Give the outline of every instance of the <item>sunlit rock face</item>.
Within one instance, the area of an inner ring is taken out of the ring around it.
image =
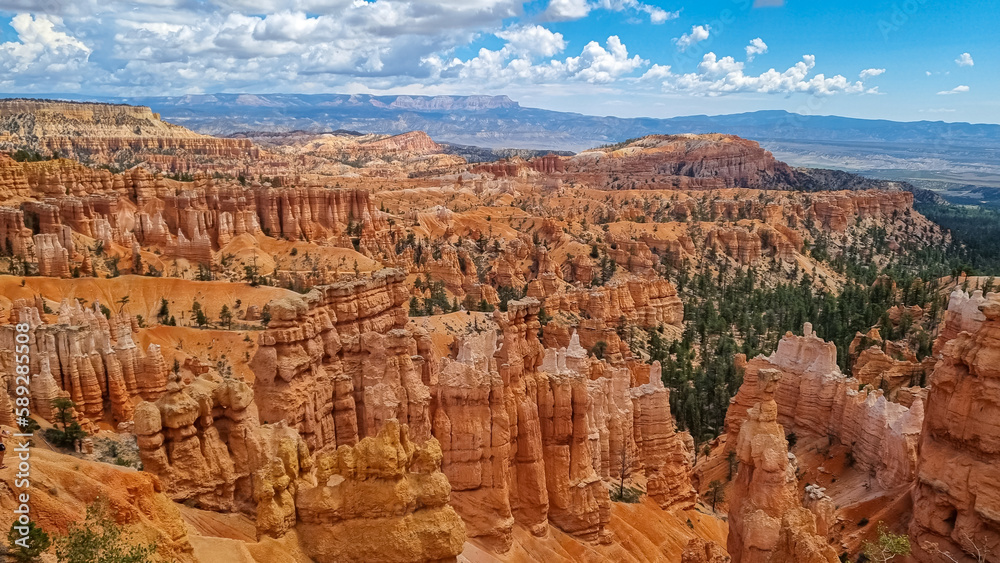
[[[882,390],[862,385],[860,381],[842,374],[836,363],[836,348],[833,343],[824,341],[813,334],[811,325],[806,323],[803,337],[787,333],[779,343],[777,350],[769,357],[759,356],[747,362],[743,384],[733,399],[727,412],[726,427],[730,443],[736,443],[740,426],[747,415],[748,407],[761,399],[753,376],[765,370],[778,370],[782,375],[774,396],[777,407],[777,419],[787,431],[824,437],[832,436],[850,448],[859,467],[874,471],[880,483],[888,489],[912,483],[916,469],[917,445],[924,416],[924,403],[920,392],[913,396],[909,407],[888,400]]]
[[[570,335],[567,347],[544,348],[538,337],[540,304],[535,298],[509,302],[507,312],[497,312],[479,333],[458,338],[454,359],[438,357],[423,328],[407,328],[401,272],[386,270],[367,280],[317,287],[308,295],[271,302],[272,323],[260,336],[260,348],[251,363],[256,376],[255,397],[263,420],[285,420],[300,432],[311,448],[351,446],[380,432],[388,420],[405,421],[413,441],[437,438],[442,454],[441,469],[452,485],[451,503],[466,522],[467,533],[498,552],[510,550],[515,522],[538,534],[545,534],[549,523],[588,542],[609,542],[610,499],[605,481],[621,476],[623,451],[626,472],[644,474],[649,495],[663,508],[689,507],[694,503],[689,454],[669,412],[669,392],[663,387],[658,366],[645,366],[640,378],[623,362],[615,366],[589,356],[577,332]],[[628,311],[646,310],[651,319],[658,317],[645,289],[638,308],[630,298]]]
[[[942,347],[942,358],[931,377],[920,447],[917,484],[913,492],[914,512],[909,531],[918,557],[924,561],[941,561],[941,551],[965,561],[975,561],[976,554],[987,554],[985,561],[997,561],[1000,545],[1000,474],[996,471],[1000,458],[1000,295],[994,293],[984,297],[977,307],[983,318],[972,322],[975,332],[962,332]],[[968,305],[962,303],[963,317],[970,313]]]
[[[730,497],[730,525],[727,547],[734,563],[765,563],[769,561],[799,561],[832,563],[838,561],[836,553],[816,531],[816,519],[813,513],[802,507],[795,472],[795,457],[788,452],[784,431],[778,421],[778,408],[775,397],[782,374],[776,369],[762,369],[757,372],[756,385],[761,400],[747,411],[747,419],[742,422],[736,444],[736,451],[740,464]]]
[[[434,438],[419,446],[410,440],[407,427],[393,420],[387,422],[375,436],[365,438],[355,445],[322,452],[317,457],[317,487],[300,490],[297,496],[298,528],[304,549],[317,562],[365,561],[374,560],[390,563],[404,563],[424,561],[453,561],[461,553],[466,537],[465,526],[449,502],[450,484],[440,469],[442,451]]]

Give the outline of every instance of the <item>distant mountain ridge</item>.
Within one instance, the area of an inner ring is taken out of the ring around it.
[[[166,119],[204,133],[224,135],[240,131],[272,131],[349,129],[390,134],[422,129],[438,141],[495,148],[516,146],[537,149],[578,150],[652,134],[666,134],[722,132],[762,141],[882,143],[945,142],[950,144],[973,145],[984,142],[1000,145],[1000,124],[949,123],[938,121],[901,122],[829,116],[802,115],[776,110],[714,116],[700,115],[669,118],[627,118],[595,116],[525,107],[505,96],[381,96],[361,94],[217,94],[153,97],[102,97],[48,94],[48,98],[147,105]]]
[[[99,97],[75,95],[44,94],[39,97],[144,105],[161,114],[164,120],[207,134],[225,136],[243,132],[271,132],[348,130],[394,135],[420,129],[439,143],[492,150],[513,148],[538,151],[577,151],[653,134],[726,133],[757,141],[790,165],[847,170],[897,180],[942,185],[1000,186],[1000,125],[928,121],[902,122],[815,115],[803,115],[777,110],[713,116],[699,115],[668,118],[626,118],[588,115],[525,107],[506,96],[436,96],[345,94],[237,94],[233,93],[154,97]]]

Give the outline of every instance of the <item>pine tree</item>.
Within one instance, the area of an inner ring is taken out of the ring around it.
[[[223,305],[223,306],[220,312],[220,322],[225,325],[227,329],[231,328],[233,317],[232,313],[227,305]]]
[[[33,521],[28,521],[28,534],[22,535],[17,528],[21,527],[15,518],[8,533],[8,555],[19,563],[28,563],[37,559],[51,545],[51,541],[47,533]]]

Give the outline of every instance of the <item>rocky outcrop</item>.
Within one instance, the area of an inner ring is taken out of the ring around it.
[[[542,156],[535,157],[526,161],[518,157],[507,159],[501,159],[495,162],[480,164],[473,167],[472,172],[480,174],[487,173],[499,178],[508,177],[520,177],[526,175],[528,170],[548,175],[563,173],[566,169],[565,159],[555,154],[550,154]]]
[[[535,300],[512,301],[478,332],[458,339],[454,359],[437,357],[430,338],[419,325],[406,329],[404,276],[401,271],[385,270],[368,279],[318,287],[303,297],[271,302],[272,322],[260,337],[260,348],[250,364],[256,374],[255,393],[262,420],[286,420],[314,448],[351,446],[380,432],[390,420],[404,421],[414,441],[436,437],[440,443],[443,472],[452,484],[452,502],[472,536],[498,552],[510,549],[515,521],[537,534],[545,534],[548,523],[587,541],[607,541],[610,501],[603,479],[617,478],[622,473],[621,454],[625,452],[626,472],[644,474],[649,496],[665,508],[689,507],[694,501],[687,450],[670,417],[668,392],[662,385],[658,369],[649,370],[639,378],[626,364],[611,365],[588,356],[578,335],[571,335],[567,347],[544,349],[538,338],[540,304]],[[639,308],[629,299],[631,315],[644,314],[654,323],[660,310],[649,302],[670,303],[668,296],[648,297],[657,288],[636,288],[636,293],[646,297]]]
[[[87,156],[102,162],[113,162],[118,151],[155,152],[180,151],[203,156],[238,158],[258,158],[259,152],[248,140],[219,138],[201,135],[187,129],[161,121],[159,114],[153,113],[148,107],[106,104],[17,99],[0,101],[0,123],[7,134],[0,143],[4,150],[28,148],[47,155],[57,150],[62,156],[82,157]]]
[[[793,171],[754,142],[730,135],[709,134],[705,135],[651,135],[622,145],[582,152],[566,160],[566,172],[582,179],[587,179],[612,189],[644,188],[711,189],[740,187],[745,188],[764,188],[792,183]],[[647,179],[656,184],[646,184]]]
[[[623,323],[648,329],[666,326],[680,327],[683,320],[683,306],[675,288],[670,282],[662,278],[651,279],[635,277],[626,281],[609,284],[600,288],[570,290],[545,297],[542,303],[548,315],[556,316],[561,312],[582,316],[585,320],[577,326],[582,344],[587,348],[592,347],[597,341],[609,339],[615,328]],[[564,347],[569,345],[570,328],[551,324],[546,326],[546,345],[553,347]]]
[[[822,226],[836,232],[846,231],[852,220],[872,217],[884,219],[889,219],[908,212],[913,208],[913,193],[905,191],[869,191],[867,192],[839,192],[827,194],[816,194],[808,214]]]
[[[33,352],[30,358],[31,372],[37,374],[32,380],[32,411],[52,422],[51,400],[64,390],[75,404],[84,425],[103,420],[106,402],[115,423],[131,420],[134,403],[142,399],[153,400],[163,392],[167,382],[165,365],[158,345],[152,344],[145,353],[134,343],[133,335],[138,329],[135,319],[126,314],[113,315],[109,321],[100,311],[100,303],[95,301],[92,307],[84,308],[76,301],[64,300],[59,308],[56,323],[42,324],[38,312],[42,305],[32,306],[20,299],[12,308],[12,321],[30,323],[29,337]],[[0,326],[0,340],[11,344],[3,350],[13,350],[14,326]],[[4,360],[3,368],[13,374],[13,356]]]
[[[688,543],[682,554],[681,563],[729,563],[733,560],[726,552],[724,548],[715,542],[699,538],[692,538]]]
[[[450,490],[449,481],[440,470],[442,451],[433,437],[422,445],[414,444],[410,439],[406,426],[389,419],[375,436],[366,437],[354,446],[340,446],[336,451],[328,450],[317,455],[317,487],[300,490],[297,496],[298,528],[303,546],[311,558],[319,563],[377,561],[400,563],[431,561],[454,561],[463,548],[466,537],[463,522],[448,503]]]
[[[177,375],[169,382],[165,393],[153,403],[143,402],[136,407],[135,427],[144,468],[160,477],[172,499],[193,501],[200,507],[220,511],[237,510],[237,503],[249,503],[252,489],[249,477],[263,463],[263,448],[258,431],[258,424],[253,409],[248,413],[253,397],[251,388],[241,381],[207,376],[199,376],[189,385],[184,385]],[[217,418],[226,420],[217,425]]]
[[[755,381],[760,399],[747,413],[747,419],[741,423],[735,449],[739,462],[739,467],[730,495],[728,550],[735,563],[793,561],[832,563],[838,561],[836,553],[816,532],[815,515],[801,507],[795,472],[795,457],[788,452],[784,431],[778,422],[778,407],[775,396],[782,373],[774,369],[764,369],[757,372]]]
[[[795,253],[801,249],[802,244],[801,237],[783,225],[760,225],[755,228],[739,227],[720,227],[712,228],[708,233],[706,240],[706,245],[714,251],[723,253],[741,264],[750,265],[761,259],[762,256],[769,255],[785,261],[793,261]]]
[[[963,332],[943,346],[941,359],[931,377],[920,447],[917,483],[913,493],[914,512],[909,531],[917,554],[922,561],[944,561],[940,552],[950,553],[951,560],[976,561],[976,554],[985,555],[984,561],[1000,561],[1000,484],[996,467],[1000,460],[1000,324],[1000,294],[989,294],[978,307],[984,318],[974,333]]]
[[[650,367],[649,382],[630,389],[634,411],[633,417],[634,432],[647,482],[647,492],[663,509],[694,506],[695,492],[690,483],[690,453],[682,438],[677,432],[669,407],[669,392],[663,385],[659,363]]]
[[[38,234],[33,237],[36,258],[38,266],[38,274],[42,276],[63,277],[70,277],[70,272],[69,252],[62,245],[57,235],[51,234]]]
[[[976,333],[986,319],[979,307],[987,302],[981,290],[975,290],[970,294],[957,287],[949,296],[948,305],[944,318],[939,328],[939,332],[933,348],[935,355],[940,354],[945,344],[956,337],[962,332]]]
[[[761,236],[745,228],[736,227],[732,228],[726,228],[714,228],[707,234],[706,245],[714,251],[720,251],[742,264],[752,264],[761,258],[762,252]]]
[[[358,150],[380,154],[387,153],[431,154],[442,151],[441,146],[436,143],[423,131],[413,131],[359,144]]]
[[[729,443],[736,443],[740,426],[747,415],[749,406],[760,400],[759,392],[754,384],[756,372],[776,369],[782,376],[775,395],[778,420],[788,432],[835,438],[849,447],[858,466],[863,469],[875,471],[879,482],[888,489],[910,484],[915,476],[917,444],[924,415],[924,405],[919,393],[913,399],[910,407],[887,400],[883,391],[866,386],[859,391],[860,382],[841,373],[836,363],[836,349],[833,343],[825,342],[813,334],[811,325],[806,323],[803,337],[786,334],[771,357],[759,356],[748,362],[745,368],[744,383],[732,400],[725,420]]]
[[[277,189],[268,184],[245,185],[196,173],[190,182],[173,181],[139,167],[117,174],[65,160],[20,163],[0,159],[0,183],[6,173],[10,197],[35,197],[16,208],[0,207],[0,254],[15,256],[37,265],[39,275],[69,277],[75,265],[81,267],[91,252],[110,258],[113,243],[129,249],[148,248],[169,257],[184,259],[194,264],[211,264],[214,253],[242,234],[264,234],[290,240],[308,240],[327,245],[358,249],[371,255],[390,251],[389,225],[366,190],[328,188],[309,184]],[[74,242],[74,233],[103,242],[102,249],[78,247]],[[132,270],[131,260],[122,260],[119,266],[124,271]],[[0,202],[6,200],[4,187],[0,184]]]
[[[283,420],[298,430],[313,450],[329,445],[352,445],[365,436],[373,436],[385,420],[397,419],[408,424],[415,439],[425,440],[430,436],[429,390],[421,378],[421,369],[414,361],[416,342],[410,333],[402,329],[406,321],[406,313],[401,307],[408,295],[403,285],[404,274],[397,270],[383,270],[371,278],[317,287],[303,297],[288,298],[269,304],[272,320],[268,330],[259,337],[260,347],[251,362],[256,378],[254,389],[261,418],[265,421]]]

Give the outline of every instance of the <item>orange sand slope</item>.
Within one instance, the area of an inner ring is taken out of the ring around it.
[[[458,561],[468,563],[502,563],[569,562],[595,563],[611,561],[625,563],[679,562],[684,548],[690,539],[698,537],[725,545],[728,529],[727,523],[708,514],[705,507],[674,513],[662,510],[645,496],[639,504],[614,503],[609,528],[613,533],[613,542],[608,545],[583,543],[550,525],[546,537],[535,537],[522,527],[515,526],[513,548],[506,554],[496,555],[473,540],[467,543]]]

